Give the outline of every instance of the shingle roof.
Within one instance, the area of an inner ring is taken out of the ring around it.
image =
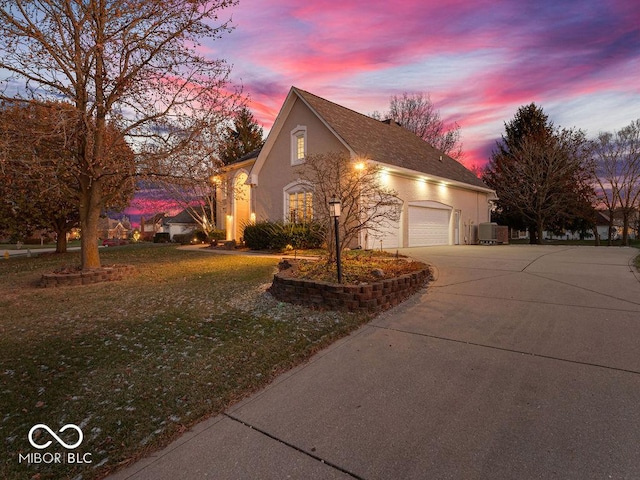
[[[382,122],[339,105],[300,89],[292,88],[334,131],[356,154],[374,161],[456,181],[483,188],[488,188],[482,181],[460,163],[433,147],[413,133],[393,122]]]
[[[165,220],[165,223],[170,224],[168,223],[175,224],[179,223],[186,224],[197,224],[193,217],[188,209],[184,209],[176,215]],[[207,212],[208,214],[209,209],[207,208],[199,207],[202,209],[200,213]]]

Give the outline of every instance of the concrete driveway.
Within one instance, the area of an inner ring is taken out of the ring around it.
[[[638,250],[621,248],[529,246],[411,248],[406,253],[433,264],[437,278],[430,288],[314,357],[310,362],[278,378],[271,386],[236,406],[226,414],[204,422],[167,449],[119,473],[116,478],[154,479],[187,478],[221,478],[500,479],[640,479],[640,283],[629,263]]]

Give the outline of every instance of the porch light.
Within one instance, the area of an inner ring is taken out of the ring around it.
[[[336,253],[337,273],[338,283],[342,283],[341,255],[340,249],[339,234],[339,219],[341,212],[341,204],[340,199],[334,196],[329,200],[329,205],[330,215],[334,220],[335,242]]]

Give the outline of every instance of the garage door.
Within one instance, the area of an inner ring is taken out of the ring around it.
[[[409,234],[408,243],[409,247],[422,246],[445,245],[449,245],[449,229],[451,210],[442,208],[433,208],[418,206],[409,206],[408,212],[409,216]]]

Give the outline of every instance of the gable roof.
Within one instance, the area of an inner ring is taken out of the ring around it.
[[[293,86],[271,131],[276,129],[278,120],[283,121],[290,110],[295,97],[300,98],[354,155],[383,164],[455,181],[485,190],[490,190],[479,178],[460,163],[430,145],[415,134],[393,122],[382,122],[297,88]],[[268,152],[269,141],[263,151],[265,157]],[[258,170],[264,159],[258,159]]]
[[[174,216],[166,219],[165,222],[167,224],[197,224],[196,220],[194,219],[192,215],[189,211],[189,209],[184,209]],[[208,213],[209,209],[205,207],[199,207],[200,213]],[[198,207],[194,207],[192,208],[197,209]]]

